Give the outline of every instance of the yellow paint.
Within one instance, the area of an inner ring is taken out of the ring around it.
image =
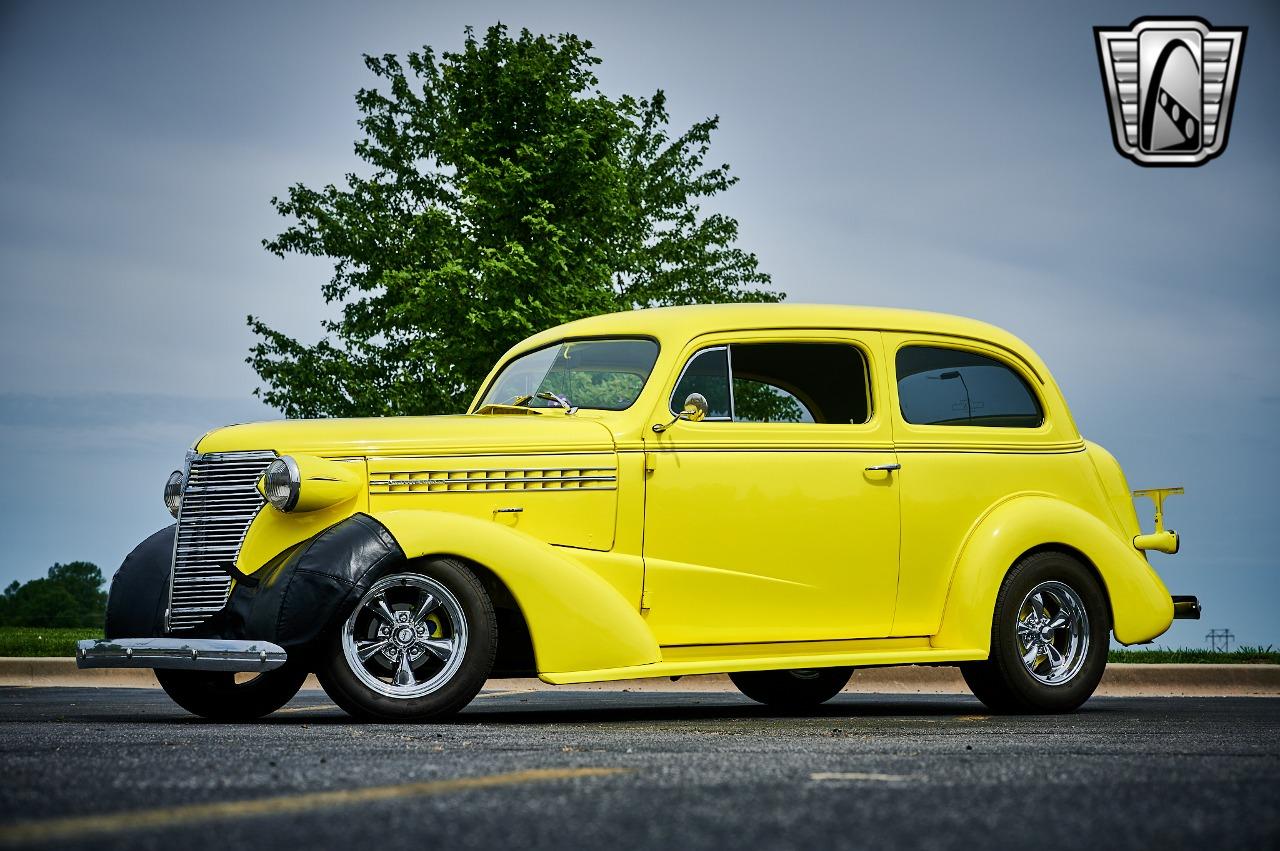
[[[389,509],[451,512],[485,520],[497,520],[547,543],[607,552],[613,545],[617,507],[617,458],[614,452],[575,454],[439,458],[376,457],[369,458],[370,502],[374,512]],[[603,481],[572,481],[587,475]],[[405,482],[389,485],[383,482]]]
[[[581,768],[535,769],[500,774],[414,782],[393,785],[265,797],[245,800],[183,805],[23,822],[0,827],[0,843],[13,844],[64,842],[97,836],[176,828],[223,820],[304,813],[405,798],[430,796],[479,789],[591,777],[603,777],[623,773],[625,768]]]
[[[410,558],[444,555],[457,556],[485,565],[504,581],[528,622],[539,672],[558,672],[652,664],[660,659],[658,646],[639,613],[634,599],[626,599],[612,584],[574,558],[571,550],[554,547],[520,531],[456,513],[407,509],[378,511],[376,505],[371,514],[389,529]]]
[[[898,567],[899,496],[892,472],[866,472],[866,468],[895,462],[889,415],[874,408],[870,423],[854,425],[677,421],[662,433],[646,435],[646,449],[657,460],[648,482],[645,521],[645,587],[651,598],[647,621],[661,645],[794,641],[887,636],[894,612]],[[681,363],[708,346],[763,340],[842,342],[858,348],[870,364],[872,375],[882,376],[878,332],[745,332],[701,335],[683,346]],[[664,376],[662,399],[671,398],[679,369]]]
[[[297,466],[299,474],[299,494],[297,502],[290,512],[304,513],[323,509],[355,498],[366,488],[363,478],[364,466],[363,459],[343,462],[335,461],[304,454],[291,453],[290,456]],[[265,476],[257,482],[258,492],[265,497]]]
[[[1133,539],[1134,546],[1141,550],[1154,550],[1170,554],[1178,553],[1180,545],[1178,534],[1174,530],[1165,530],[1163,504],[1166,497],[1184,494],[1184,487],[1174,487],[1134,490],[1133,496],[1151,498],[1155,504],[1154,521],[1155,529],[1153,533],[1136,535]]]
[[[331,506],[288,515],[266,508],[250,528],[239,565],[246,572],[355,511],[366,511],[387,525],[410,557],[450,554],[483,564],[507,584],[529,624],[540,677],[555,683],[775,668],[950,662],[986,658],[995,596],[1006,572],[1027,550],[1050,545],[1077,551],[1097,570],[1109,597],[1118,641],[1130,643],[1154,638],[1170,626],[1172,601],[1134,540],[1142,534],[1123,472],[1106,450],[1082,439],[1049,370],[1028,346],[1000,329],[973,320],[914,311],[810,305],[729,305],[637,311],[587,319],[536,335],[510,350],[494,368],[519,355],[569,337],[647,336],[660,344],[654,371],[634,404],[624,412],[490,409],[460,416],[275,422],[232,426],[202,438],[198,451],[270,450],[315,458],[315,470],[339,461],[364,483],[357,494]],[[708,345],[750,341],[838,341],[860,348],[870,367],[871,422],[856,425],[760,424],[673,420],[667,403],[687,358]],[[909,343],[967,349],[995,358],[1020,373],[1039,398],[1046,422],[1033,429],[910,425],[900,416],[894,368],[897,349]],[[894,472],[866,471],[889,462],[902,465]]]

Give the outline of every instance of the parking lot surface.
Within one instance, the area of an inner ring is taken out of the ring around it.
[[[319,692],[305,691],[282,711],[256,724],[212,724],[186,715],[155,689],[2,688],[0,700],[0,845],[13,847],[210,849],[276,847],[440,851],[479,848],[929,848],[1259,848],[1280,846],[1280,700],[1269,698],[1095,698],[1076,714],[1052,717],[994,717],[969,696],[843,695],[814,714],[788,718],[729,692],[636,693],[562,690],[485,692],[457,719],[444,724],[382,725],[353,723]]]

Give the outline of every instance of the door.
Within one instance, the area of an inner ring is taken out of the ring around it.
[[[709,404],[706,418],[698,422],[676,419],[665,431],[646,430],[648,468],[645,502],[645,604],[648,621],[661,645],[685,645],[843,639],[888,636],[894,613],[899,549],[899,507],[890,418],[879,409],[888,395],[878,332],[755,332],[702,338],[684,352],[680,374],[671,378],[653,423],[670,423],[690,393],[701,393]]]

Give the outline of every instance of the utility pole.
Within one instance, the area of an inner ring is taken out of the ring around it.
[[[1211,629],[1206,636],[1206,640],[1209,646],[1209,650],[1213,652],[1230,652],[1230,645],[1235,637],[1229,630],[1225,629]]]

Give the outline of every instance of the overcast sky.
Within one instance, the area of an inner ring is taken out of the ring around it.
[[[611,95],[666,89],[676,126],[720,114],[712,158],[729,162],[742,182],[715,203],[740,220],[742,242],[793,301],[881,304],[961,313],[1005,326],[1038,348],[1062,385],[1083,433],[1116,453],[1134,486],[1185,484],[1189,493],[1169,502],[1168,518],[1185,536],[1181,555],[1152,557],[1173,592],[1199,594],[1207,620],[1177,623],[1162,643],[1200,646],[1208,627],[1230,627],[1242,644],[1280,644],[1278,556],[1273,541],[1280,399],[1277,261],[1280,257],[1280,15],[1275,4],[972,4],[420,3],[0,3],[0,462],[10,481],[0,491],[0,583],[40,576],[53,561],[92,560],[110,574],[135,542],[168,523],[160,488],[194,437],[223,423],[275,416],[252,398],[247,313],[310,341],[326,311],[319,294],[325,262],[268,256],[259,243],[282,227],[267,201],[294,182],[329,183],[356,167],[353,93],[370,81],[360,54],[458,48],[465,24],[481,29],[496,20],[542,32],[574,32],[596,43],[603,89]],[[1142,169],[1113,149],[1092,36],[1093,25],[1123,26],[1140,15],[1189,13],[1197,8],[1212,24],[1250,26],[1228,151],[1199,169]]]

